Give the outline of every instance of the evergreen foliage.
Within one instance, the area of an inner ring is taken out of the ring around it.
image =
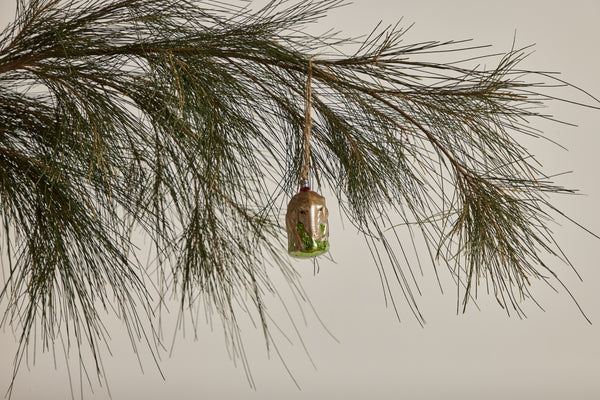
[[[37,328],[47,347],[63,334],[77,346],[88,345],[95,356],[97,373],[103,374],[98,346],[106,334],[98,307],[116,313],[133,336],[157,347],[158,333],[141,328],[149,321],[154,324],[161,297],[171,291],[180,297],[182,309],[201,307],[218,312],[237,354],[243,358],[235,311],[240,305],[259,318],[270,341],[262,296],[275,291],[269,271],[281,270],[294,286],[295,274],[288,259],[280,210],[283,203],[296,192],[302,162],[305,80],[311,59],[313,108],[311,173],[318,188],[334,193],[348,220],[363,234],[391,300],[403,295],[418,320],[423,321],[414,294],[418,288],[397,232],[405,230],[425,240],[432,266],[445,265],[457,281],[463,309],[483,282],[504,308],[520,311],[521,298],[530,298],[530,283],[558,279],[544,261],[548,254],[567,261],[553,239],[549,224],[559,214],[546,194],[572,192],[553,183],[518,140],[525,135],[544,138],[529,122],[535,118],[551,118],[538,110],[554,96],[545,91],[561,81],[550,74],[519,69],[528,49],[515,49],[497,57],[499,63],[489,70],[478,65],[478,57],[492,56],[466,42],[403,43],[405,30],[397,26],[376,29],[367,37],[355,40],[328,33],[312,37],[303,29],[342,3],[336,0],[273,1],[260,11],[210,0],[19,0],[15,20],[0,35],[0,194],[1,242],[6,274],[0,297],[4,310],[1,324],[21,330],[17,369]],[[141,233],[153,242],[155,259],[150,265],[142,261],[133,237]],[[435,62],[435,58],[455,54],[456,62]],[[390,279],[398,280],[401,293],[392,293]],[[397,214],[406,223],[394,226]]]

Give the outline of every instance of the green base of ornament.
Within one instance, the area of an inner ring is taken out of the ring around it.
[[[325,253],[329,250],[329,245],[326,241],[322,241],[320,246],[310,250],[300,251],[296,251],[292,249],[289,250],[289,254],[293,257],[298,258],[308,258],[315,257],[321,255]]]

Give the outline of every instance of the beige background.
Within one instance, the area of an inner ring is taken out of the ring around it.
[[[110,322],[112,356],[105,354],[104,363],[113,399],[399,399],[600,399],[600,270],[598,266],[600,242],[564,220],[555,229],[557,238],[585,280],[582,284],[566,266],[555,266],[595,325],[588,325],[565,293],[556,293],[538,284],[534,289],[547,312],[526,303],[528,319],[508,318],[491,298],[480,298],[481,312],[472,307],[465,316],[455,314],[455,289],[443,273],[445,295],[438,292],[431,269],[425,268],[422,284],[423,294],[418,300],[428,323],[421,329],[405,307],[400,307],[402,322],[397,321],[392,310],[385,307],[377,271],[362,240],[347,223],[343,228],[335,208],[331,207],[332,252],[335,262],[322,260],[319,274],[314,275],[311,262],[294,262],[299,271],[304,271],[302,282],[322,320],[339,341],[333,340],[306,306],[306,324],[293,301],[289,307],[316,367],[312,366],[290,324],[274,300],[271,309],[294,345],[278,335],[280,350],[302,389],[296,389],[274,351],[268,360],[261,334],[248,324],[244,325],[247,351],[257,390],[250,389],[241,366],[235,367],[229,359],[219,327],[201,326],[195,341],[189,329],[185,338],[178,336],[171,358],[165,353],[161,365],[167,381],[163,381],[146,352],[142,352],[143,374],[119,322]],[[417,23],[406,37],[407,41],[439,40],[473,38],[476,44],[493,44],[496,51],[509,50],[516,29],[518,45],[536,43],[536,50],[523,67],[562,72],[563,78],[600,96],[598,42],[600,38],[600,1],[549,1],[506,0],[501,2],[475,0],[429,1],[356,0],[354,4],[334,11],[321,23],[354,35],[366,33],[381,19],[391,24],[403,16],[405,24]],[[562,103],[553,103],[548,111],[563,120],[579,124],[578,128],[538,121],[533,122],[570,150],[565,151],[546,143],[533,143],[529,150],[538,156],[548,174],[570,171],[574,173],[558,178],[562,185],[579,188],[585,196],[555,197],[555,204],[594,231],[600,233],[600,218],[596,210],[600,199],[600,181],[598,177],[600,111],[587,110]],[[70,396],[68,375],[59,349],[55,369],[52,355],[38,353],[29,370],[24,365],[17,380],[13,399],[64,399]],[[4,391],[9,383],[16,342],[9,331],[0,332],[0,391]],[[0,0],[2,27],[13,15],[14,1]],[[83,390],[87,398],[107,399],[107,392],[94,381],[95,393],[90,393],[86,383]],[[74,357],[71,366],[77,398],[80,374]],[[569,92],[577,100],[584,99],[574,92]],[[166,321],[166,327],[174,327],[174,321]],[[169,344],[172,332],[166,329]]]

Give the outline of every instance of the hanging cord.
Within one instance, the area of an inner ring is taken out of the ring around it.
[[[303,163],[300,178],[300,190],[305,191],[310,190],[308,177],[310,158],[310,140],[312,124],[311,111],[312,106],[311,101],[312,94],[311,93],[312,65],[312,56],[309,60],[307,76],[305,99],[305,114],[304,137],[304,146]]]

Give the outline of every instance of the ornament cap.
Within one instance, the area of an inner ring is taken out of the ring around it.
[[[300,179],[300,192],[302,192],[309,191],[310,189],[309,184],[309,180],[307,179]]]

